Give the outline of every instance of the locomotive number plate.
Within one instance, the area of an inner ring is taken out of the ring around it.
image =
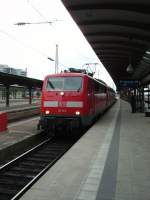
[[[62,113],[66,113],[68,111],[65,109],[58,109],[59,114],[61,112]]]
[[[66,102],[60,101],[58,105],[60,106],[58,107],[66,107]]]

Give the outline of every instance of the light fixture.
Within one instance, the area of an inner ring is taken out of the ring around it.
[[[53,61],[55,60],[50,57],[47,57],[47,59],[51,60],[49,61]]]
[[[47,110],[46,109],[45,114],[50,114],[50,112],[51,111]]]
[[[80,111],[76,111],[75,113],[76,115],[80,115]]]
[[[130,62],[126,69],[127,72],[129,73],[133,73],[134,70],[132,64]]]
[[[62,96],[64,96],[64,92],[61,91],[60,94]]]
[[[146,51],[146,54],[150,54],[150,51]]]
[[[133,66],[132,65],[132,56],[134,55],[129,55],[129,63],[126,69],[126,71],[130,74],[132,74],[134,70]]]

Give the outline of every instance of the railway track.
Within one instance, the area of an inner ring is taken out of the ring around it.
[[[75,140],[56,140],[52,138],[53,139],[48,139],[32,149],[20,156],[8,163],[1,167],[0,168],[0,200],[14,200],[18,199],[41,177],[58,159],[75,143],[77,139]]]

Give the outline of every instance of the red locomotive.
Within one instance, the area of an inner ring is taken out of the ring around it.
[[[39,126],[47,132],[54,132],[59,129],[71,131],[73,129],[77,128],[86,127],[90,125],[97,115],[103,112],[115,102],[115,92],[103,82],[95,79],[87,74],[83,73],[78,73],[66,72],[64,73],[50,75],[46,76],[44,80],[42,91],[41,116],[39,123]]]

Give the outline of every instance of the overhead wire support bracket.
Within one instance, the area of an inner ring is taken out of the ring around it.
[[[32,22],[34,23],[28,22],[20,22],[13,24],[16,25],[21,26],[25,25],[36,24],[52,24],[54,22],[52,21],[45,21],[43,22]]]

